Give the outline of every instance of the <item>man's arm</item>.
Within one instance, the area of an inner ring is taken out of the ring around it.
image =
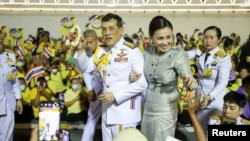
[[[88,67],[89,63],[89,59],[90,60],[86,53],[86,49],[85,51],[86,46],[86,42],[82,36],[79,43],[79,45],[73,50],[75,50],[74,57],[72,57],[76,59],[76,65],[78,68],[82,73],[86,71]]]
[[[117,103],[119,104],[127,100],[132,97],[137,95],[140,94],[145,91],[148,85],[143,71],[144,65],[144,59],[142,54],[139,48],[135,48],[131,53],[133,54],[129,55],[133,57],[131,63],[131,72],[134,71],[138,73],[139,77],[139,79],[138,80],[128,84],[128,85],[123,87],[123,89],[119,89],[115,91],[113,91],[113,94]],[[130,80],[130,74],[126,77],[129,77]]]
[[[88,67],[89,63],[89,59],[86,53],[86,51],[82,51],[84,52],[76,52],[74,55],[75,60],[76,58],[76,65],[77,67],[82,73],[86,71]]]
[[[85,84],[88,90],[88,99],[89,101],[93,101],[96,100],[96,94],[94,92],[94,88],[92,84],[93,78],[92,80],[93,75],[92,77],[91,73],[83,73],[84,79]]]

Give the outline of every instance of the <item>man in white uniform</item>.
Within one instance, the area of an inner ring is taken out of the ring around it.
[[[0,133],[0,141],[12,141],[13,139],[13,133],[15,121],[14,116],[15,109],[20,114],[22,114],[23,106],[22,108],[21,96],[21,92],[19,82],[17,77],[16,62],[16,58],[14,53],[10,51],[6,50],[4,50],[3,43],[3,39],[1,35],[0,33],[0,86],[0,126],[1,124]]]
[[[135,128],[141,120],[141,94],[147,87],[147,83],[143,71],[144,60],[142,54],[138,48],[133,46],[133,44],[126,42],[123,37],[124,30],[123,26],[123,22],[120,16],[115,14],[109,13],[102,18],[102,36],[105,46],[99,47],[96,50],[92,61],[87,61],[89,60],[86,53],[83,48],[84,48],[84,43],[82,39],[80,43],[77,47],[77,51],[75,55],[79,69],[83,72],[90,72],[90,70],[96,70],[101,75],[103,82],[103,93],[96,97],[102,102],[102,131],[103,141],[110,141],[122,130],[128,128]],[[141,76],[138,81],[132,83],[129,79],[129,73],[133,71],[133,70],[141,74]]]
[[[83,73],[86,86],[88,88],[89,94],[89,99],[90,103],[88,111],[88,117],[87,122],[85,126],[83,131],[83,135],[81,141],[93,141],[93,136],[94,138],[95,131],[97,124],[100,119],[102,111],[102,107],[101,109],[102,104],[100,100],[96,99],[97,96],[102,93],[103,89],[103,87],[102,80],[100,76],[96,71],[97,70],[92,70],[91,72],[87,72]],[[88,56],[90,60],[93,60],[93,55],[97,47],[99,42],[98,39],[96,32],[93,30],[86,30],[83,34],[84,38],[86,42],[86,51]]]

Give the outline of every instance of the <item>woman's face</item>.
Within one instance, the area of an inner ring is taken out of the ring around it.
[[[211,29],[212,30],[207,30],[205,33],[204,37],[203,41],[204,39],[204,45],[207,50],[210,51],[217,47],[219,40],[217,36],[217,32],[216,31]]]
[[[168,51],[173,43],[174,42],[173,33],[172,29],[168,27],[164,27],[166,28],[159,29],[155,31],[152,37],[151,37],[153,42],[156,47],[158,52],[162,52],[163,53]]]
[[[244,79],[245,78],[249,75],[248,70],[246,69],[241,69],[240,72],[240,78]]]

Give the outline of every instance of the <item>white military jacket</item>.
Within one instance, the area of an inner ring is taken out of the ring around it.
[[[17,76],[16,63],[16,59],[15,54],[8,52],[7,53],[6,51],[1,54],[0,55],[0,97],[0,115],[5,115],[6,113],[6,108],[7,102],[11,109],[11,110],[15,111],[16,109],[16,99],[20,99],[21,97],[20,85]]]
[[[205,57],[206,53],[202,54],[197,58],[198,76],[198,81],[199,87],[196,91],[204,96],[205,95],[209,95],[211,96],[213,100],[207,105],[207,108],[213,108],[218,107],[216,108],[222,109],[223,103],[223,98],[226,93],[226,87],[228,83],[229,79],[230,72],[232,65],[231,61],[231,57],[227,55],[217,46],[216,48],[209,52],[210,56],[208,57],[206,63],[205,61]],[[190,53],[188,53],[190,58],[192,59],[194,58],[190,57],[195,55],[190,55]]]
[[[97,96],[98,95],[101,94],[103,91],[103,84],[102,79],[100,75],[96,70],[92,70],[92,71],[83,73],[84,79],[85,84],[88,90],[93,90]],[[93,57],[94,57],[93,53],[89,53],[89,55],[88,55],[90,60],[93,61]]]
[[[139,49],[134,47],[130,43],[126,42],[122,37],[114,47],[102,47],[96,50],[93,60],[92,59],[89,63],[85,53],[81,54],[77,59],[77,65],[82,72],[90,72],[95,69],[99,72],[103,80],[103,92],[112,92],[116,100],[112,103],[107,105],[102,104],[102,119],[106,121],[107,124],[127,124],[139,122],[141,121],[141,94],[147,87],[147,83],[144,75],[143,70],[144,61],[143,56]],[[141,77],[136,81],[132,83],[129,79],[129,73],[133,70],[141,74]],[[98,61],[102,60],[104,57],[108,57],[107,58],[103,65],[99,65]],[[105,56],[107,54],[109,55]]]

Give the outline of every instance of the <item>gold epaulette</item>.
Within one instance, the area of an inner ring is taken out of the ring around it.
[[[221,120],[221,117],[217,115],[213,115],[212,114],[211,119],[216,120]]]
[[[13,53],[14,55],[14,51],[10,49],[6,49],[4,50],[8,53]]]
[[[197,70],[198,72],[197,67],[195,64],[192,64],[191,66],[190,64],[191,72],[194,74],[192,75],[197,74]]]
[[[243,118],[242,117],[241,122],[247,125],[250,125],[250,120],[248,120]]]
[[[198,47],[202,53],[204,53],[206,49],[204,46],[200,46]]]
[[[123,44],[133,49],[137,47],[134,45],[134,44],[127,41],[126,42],[125,40]]]
[[[189,60],[189,64],[192,65],[196,65],[196,61],[194,60]]]
[[[214,57],[220,56],[218,57],[223,58],[227,56],[227,55],[224,51],[220,50],[219,50],[215,53]]]

